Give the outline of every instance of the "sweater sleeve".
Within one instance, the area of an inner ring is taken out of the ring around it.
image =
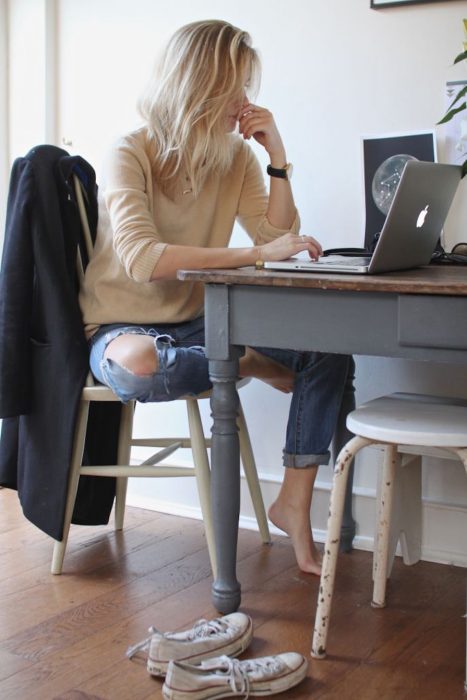
[[[272,225],[268,220],[266,214],[268,203],[268,197],[260,165],[255,155],[250,147],[246,145],[247,151],[246,167],[240,196],[237,217],[240,224],[248,234],[255,245],[270,241],[288,232],[297,233],[300,228],[300,220],[297,210],[293,223],[289,229],[280,229]]]
[[[149,196],[152,186],[152,177],[149,159],[143,149],[136,144],[123,140],[116,145],[109,155],[105,164],[104,187],[104,199],[109,216],[112,230],[115,250],[128,276],[135,281],[144,283],[150,280],[152,272],[166,245],[161,239],[154,220]]]

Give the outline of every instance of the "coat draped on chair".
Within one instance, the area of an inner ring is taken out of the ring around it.
[[[89,369],[88,350],[78,300],[77,245],[85,256],[78,210],[73,187],[73,174],[77,174],[85,189],[87,210],[93,237],[97,226],[97,190],[94,170],[84,159],[53,146],[44,145],[34,148],[23,158],[17,158],[12,169],[8,200],[4,246],[0,276],[0,415],[3,419],[0,446],[0,484],[17,490],[25,516],[38,527],[55,539],[61,540],[68,475],[78,401]],[[93,406],[86,442],[85,464],[114,464],[116,457],[116,437],[121,405],[114,403]],[[82,476],[72,522],[83,524],[107,524],[114,497],[115,480]]]

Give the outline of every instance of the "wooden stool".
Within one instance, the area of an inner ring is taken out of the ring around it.
[[[393,505],[395,473],[400,464],[399,445],[424,446],[441,448],[455,454],[463,463],[467,473],[467,402],[456,399],[397,393],[370,401],[349,414],[347,418],[347,427],[356,435],[341,450],[335,465],[325,548],[311,652],[314,658],[326,657],[326,644],[332,600],[346,485],[349,467],[358,451],[368,445],[380,444],[385,446],[385,450],[376,537],[374,564],[374,582],[372,606],[384,608],[388,565],[390,527]]]

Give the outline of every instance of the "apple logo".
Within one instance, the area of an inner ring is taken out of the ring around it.
[[[416,225],[417,228],[421,228],[423,225],[428,212],[429,205],[425,205],[427,206],[419,213],[417,220]]]

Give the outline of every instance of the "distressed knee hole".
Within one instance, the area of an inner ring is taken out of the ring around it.
[[[142,377],[151,375],[158,371],[159,367],[159,359],[157,350],[155,346],[155,339],[148,335],[122,334],[109,343],[104,353],[104,359],[112,361],[128,372],[133,375]]]

